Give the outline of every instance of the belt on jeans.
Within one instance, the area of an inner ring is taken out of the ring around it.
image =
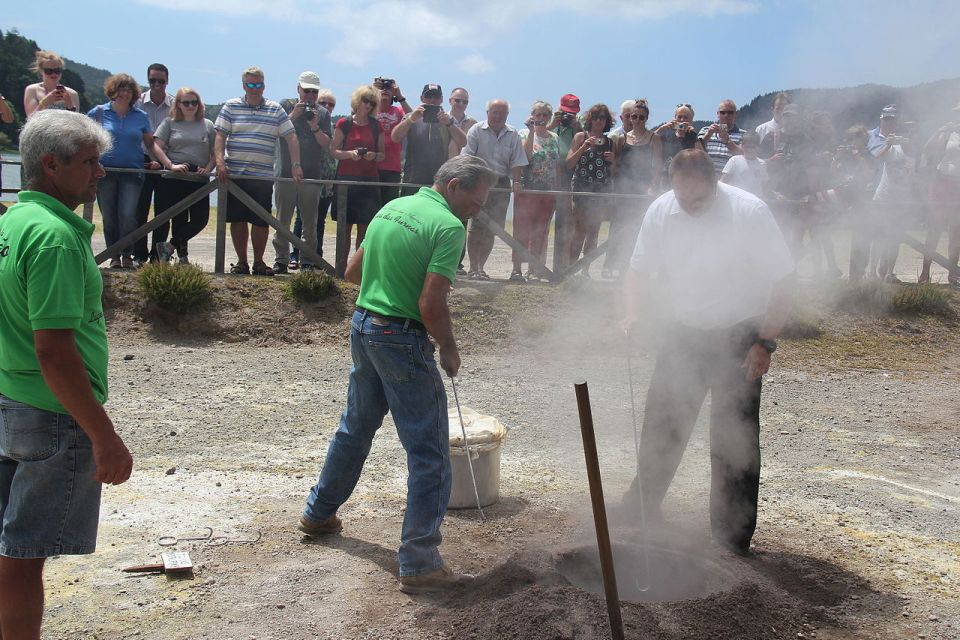
[[[404,325],[404,330],[410,328],[420,330],[426,332],[425,326],[420,322],[416,320],[408,318],[386,316],[379,314],[373,312],[358,306],[355,309],[355,310],[373,318],[390,322],[399,323]]]

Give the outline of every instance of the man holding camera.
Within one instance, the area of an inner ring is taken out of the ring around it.
[[[297,87],[298,100],[286,99],[281,101],[281,107],[288,113],[293,124],[299,144],[301,168],[305,179],[319,179],[323,178],[324,158],[332,138],[331,119],[329,112],[317,103],[320,87],[318,74],[311,71],[305,71],[299,75]],[[321,196],[322,185],[291,182],[277,182],[275,197],[279,221],[285,228],[289,228],[295,208],[299,207],[303,226],[304,242],[310,247],[317,247],[317,227],[318,207]],[[290,253],[290,243],[275,232],[273,243],[276,254],[276,259],[273,269],[274,273],[287,273]],[[292,166],[289,150],[281,143],[278,177],[292,179]],[[305,255],[301,264],[303,269],[310,269],[314,266]]]
[[[440,84],[428,84],[423,87],[421,95],[421,105],[412,111],[391,131],[390,136],[393,142],[402,144],[403,140],[407,141],[403,175],[403,182],[427,185],[432,184],[437,170],[449,157],[451,140],[461,149],[466,142],[466,135],[442,108],[443,95]],[[404,187],[401,195],[411,195],[417,192],[417,188]]]
[[[582,130],[577,114],[580,110],[580,100],[576,95],[569,93],[561,97],[558,110],[554,114],[553,118],[547,126],[547,129],[557,134],[560,158],[565,158],[576,133]],[[558,196],[556,200],[556,234],[555,243],[559,246],[565,246],[570,243],[567,234],[567,223],[572,213],[572,196]],[[558,188],[562,190],[569,189],[572,170],[567,168],[564,162],[560,162],[557,167],[558,175]],[[566,261],[567,251],[560,252],[562,262]]]
[[[742,153],[740,146],[744,132],[736,125],[737,107],[734,101],[728,99],[723,101],[718,105],[716,122],[700,130],[698,137],[707,153],[713,161],[717,180],[721,176],[724,167],[731,156]]]

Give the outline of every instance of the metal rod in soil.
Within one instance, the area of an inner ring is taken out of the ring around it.
[[[595,524],[606,601],[611,630],[611,639],[616,640],[624,640],[624,632],[606,513],[605,508],[592,414],[587,383],[574,384],[577,401],[591,501]]]

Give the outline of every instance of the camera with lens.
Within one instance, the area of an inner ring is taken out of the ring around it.
[[[316,118],[317,112],[316,105],[310,103],[306,103],[303,114],[303,118],[309,121],[311,121]]]
[[[360,158],[363,159],[365,156],[369,151],[369,149],[365,147],[357,147],[356,150]]]
[[[385,78],[381,77],[374,78],[374,85],[383,90],[392,90],[396,84],[394,79]]]
[[[438,118],[441,107],[438,105],[423,105],[424,112],[423,113],[423,122],[428,123],[439,123],[439,118]]]
[[[561,125],[565,126],[569,126],[574,122],[575,114],[570,113],[566,112],[562,112],[560,117],[560,121]]]

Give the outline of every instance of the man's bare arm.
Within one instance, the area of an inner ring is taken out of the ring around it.
[[[92,441],[96,470],[94,479],[107,484],[120,484],[128,479],[132,471],[132,458],[105,410],[96,400],[81,356],[77,348],[73,329],[46,329],[34,331],[34,345],[44,380],[59,401]]]
[[[345,271],[344,278],[347,281],[357,285],[361,285],[362,279],[362,266],[364,249],[360,248],[350,257]]]
[[[419,300],[419,309],[426,329],[436,341],[440,350],[440,364],[446,373],[452,377],[457,375],[460,365],[460,358],[455,338],[453,334],[452,323],[447,302],[448,295],[451,288],[451,282],[445,277],[429,271],[426,276]]]

